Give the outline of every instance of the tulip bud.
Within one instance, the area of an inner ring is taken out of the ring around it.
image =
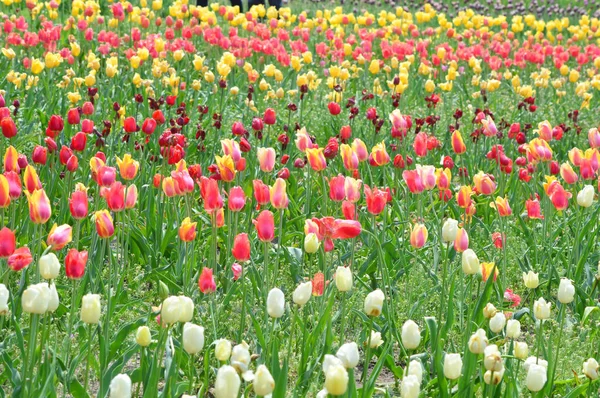
[[[562,278],[559,285],[558,292],[558,299],[562,304],[566,304],[570,303],[574,300],[575,290],[571,280],[564,278]]]
[[[223,362],[228,361],[231,355],[232,346],[230,341],[225,339],[220,339],[215,342],[215,356],[219,362]]]
[[[587,208],[591,206],[593,202],[594,196],[594,190],[593,186],[589,185],[585,185],[583,189],[578,192],[577,197],[577,204],[582,207]]]
[[[312,283],[313,282],[309,281],[304,283],[299,284],[297,288],[293,291],[293,302],[298,305],[301,306],[305,305],[308,302],[312,295]]]
[[[191,355],[194,355],[198,353],[203,349],[204,345],[204,328],[200,326],[193,324],[189,322],[185,322],[183,329],[183,347],[186,352]]]
[[[375,349],[382,345],[385,342],[382,340],[381,333],[379,332],[371,331],[371,335],[369,341],[368,341],[370,348]]]
[[[500,383],[503,377],[504,372],[504,368],[503,368],[499,371],[491,371],[489,370],[485,372],[484,377],[484,381],[487,385],[488,384],[496,385]]]
[[[181,314],[181,302],[178,296],[171,296],[164,300],[161,306],[161,323],[164,325],[170,325],[178,322]]]
[[[8,314],[8,303],[9,297],[10,295],[8,290],[4,284],[0,284],[0,316]]]
[[[48,307],[47,311],[51,313],[52,313],[58,308],[59,304],[59,299],[55,284],[50,284],[49,287],[50,298],[48,303]]]
[[[407,375],[411,375],[416,376],[419,382],[419,385],[422,381],[423,373],[423,367],[420,361],[418,360],[413,360],[409,363],[407,371]]]
[[[267,311],[270,317],[275,318],[279,318],[283,316],[285,308],[285,298],[283,293],[279,288],[274,288],[269,291],[267,299]]]
[[[458,221],[451,218],[448,218],[444,223],[442,227],[442,239],[444,243],[453,242],[455,239],[457,234],[458,228]]]
[[[401,396],[404,398],[418,398],[420,393],[420,385],[419,381],[417,377],[413,375],[408,375],[403,378],[401,385]]]
[[[275,382],[273,377],[266,366],[261,364],[258,367],[256,371],[253,383],[254,391],[257,396],[269,396],[273,391],[275,387]]]
[[[541,390],[544,386],[547,380],[547,369],[541,365],[533,364],[529,368],[526,378],[526,385],[529,390],[533,392],[537,392]]]
[[[48,306],[50,299],[50,290],[47,283],[39,283],[37,284],[31,285],[26,288],[22,295],[22,307],[24,312],[34,314],[44,314],[48,310]]]
[[[539,281],[538,274],[533,272],[534,271],[530,271],[527,273],[523,273],[523,280],[526,287],[530,289],[534,289],[538,287],[539,285]]]
[[[472,353],[477,354],[483,354],[488,342],[485,330],[479,328],[470,338],[468,344],[469,349]]]
[[[150,329],[146,326],[141,326],[137,329],[136,336],[136,343],[142,347],[146,347],[150,345],[151,341],[151,336]]]
[[[168,296],[169,298],[169,289],[167,285],[164,282],[160,281],[159,282],[158,287],[158,291],[159,297],[163,300],[165,300]]]
[[[544,298],[543,299],[542,297],[537,300],[534,303],[533,309],[534,315],[537,319],[542,320],[550,318],[551,304],[550,302],[546,302]]]
[[[584,362],[583,367],[583,372],[587,378],[588,377],[591,380],[595,380],[599,377],[598,372],[600,368],[600,366],[597,361],[593,358],[590,358]]]
[[[194,311],[194,304],[191,298],[182,295],[178,296],[180,302],[180,306],[181,310],[178,321],[182,323],[190,322],[192,320]]]
[[[490,319],[496,315],[497,311],[496,307],[493,304],[489,303],[484,307],[483,312],[485,318]]]
[[[478,257],[472,249],[466,249],[462,254],[461,259],[463,272],[468,275],[473,275],[480,271],[480,263]]]
[[[251,361],[251,357],[248,344],[244,340],[242,343],[235,346],[233,348],[230,360],[232,366],[243,376],[247,373]]]
[[[348,373],[346,369],[343,365],[338,363],[339,364],[334,364],[328,367],[325,373],[325,388],[329,394],[334,395],[342,395],[346,393],[349,379]]]
[[[129,376],[125,374],[119,374],[111,380],[110,387],[110,391],[109,398],[131,398],[131,384],[132,386],[131,380]]]
[[[47,253],[39,259],[39,264],[38,262],[40,274],[44,279],[52,280],[56,278],[59,274],[60,268],[60,264],[58,259],[54,253]]]
[[[340,359],[346,369],[350,369],[355,368],[358,364],[360,357],[357,344],[354,342],[350,342],[352,343],[347,343],[342,345],[338,350],[336,354],[336,358]]]
[[[314,233],[310,233],[306,235],[304,242],[304,249],[306,253],[312,254],[317,252],[320,246],[320,242],[318,239],[317,235]]]
[[[547,369],[548,367],[548,361],[545,360],[537,357],[531,356],[526,359],[523,365],[523,367],[526,372],[529,370],[530,366],[534,364],[542,366]]]
[[[526,359],[528,354],[528,347],[527,343],[523,342],[515,342],[514,353],[515,353],[515,357],[522,360]]]
[[[501,371],[503,368],[502,358],[497,346],[494,344],[487,346],[484,351],[484,366],[487,370],[497,372]]]
[[[503,312],[497,312],[490,320],[489,324],[490,328],[491,331],[497,334],[502,332],[503,329],[506,324],[506,318]]]
[[[347,267],[339,266],[336,270],[335,277],[335,284],[338,291],[342,292],[346,292],[351,290],[353,285],[353,276],[352,271]]]
[[[380,289],[376,289],[376,290],[369,293],[365,299],[364,306],[364,312],[369,316],[378,316],[381,314],[384,300],[385,298],[384,293]]]
[[[81,314],[81,319],[83,323],[90,324],[97,324],[99,321],[101,312],[100,294],[93,294],[89,293],[82,297]]]
[[[218,370],[215,383],[214,392],[216,398],[237,398],[240,389],[241,381],[236,371],[233,367],[228,365],[224,365]]]
[[[510,319],[507,323],[506,330],[506,336],[509,338],[515,339],[519,337],[521,333],[521,331],[520,326],[521,326],[519,321],[514,319]]]
[[[411,320],[407,320],[402,327],[401,337],[402,343],[405,348],[410,350],[415,349],[419,346],[421,339],[420,331],[417,324]]]
[[[452,354],[446,354],[444,360],[444,365],[443,369],[445,377],[451,380],[454,380],[460,377],[462,369],[462,359],[459,353],[454,353]]]

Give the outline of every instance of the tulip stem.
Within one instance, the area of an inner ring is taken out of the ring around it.
[[[552,368],[551,376],[549,380],[550,381],[549,386],[551,392],[554,383],[554,379],[558,362],[560,347],[562,340],[563,331],[564,327],[565,315],[565,310],[566,304],[561,304],[561,307],[559,311],[560,324],[559,327],[559,336],[558,340],[559,344],[557,345],[555,359]]]
[[[284,209],[280,209],[279,214],[280,217],[279,222],[279,230],[278,249],[275,264],[274,272],[274,276],[273,280],[276,281],[278,276],[279,270],[280,257],[283,255],[283,235],[284,237],[283,228]]]
[[[242,301],[242,308],[240,320],[240,328],[238,332],[238,341],[241,341],[241,336],[245,329],[246,307],[247,294],[247,290],[245,280],[245,274],[246,266],[242,267],[242,273],[241,277],[242,293],[243,298]]]
[[[39,322],[39,314],[31,314],[30,320],[29,345],[29,351],[26,360],[23,364],[23,371],[24,373],[22,379],[25,384],[24,394],[25,398],[32,395],[27,395],[32,392],[33,386],[33,375],[35,367],[35,353],[37,338],[37,334]]]
[[[140,362],[140,366],[141,374],[143,375],[145,374],[144,369],[145,349],[145,347],[141,347]],[[139,393],[141,385],[143,382],[143,376],[142,378],[137,384],[136,388],[135,397],[139,397]]]
[[[216,311],[215,308],[215,300],[214,296],[216,295],[216,291],[209,295],[211,296],[210,303],[210,310],[213,327],[214,338],[216,341],[218,337],[215,316]]]
[[[88,340],[87,355],[85,371],[84,376],[84,391],[88,391],[89,369],[90,360],[92,343],[92,324],[88,324]]]
[[[540,324],[539,327],[537,338],[537,344],[536,357],[537,355],[536,361],[536,365],[539,361],[539,359],[541,355],[541,350],[543,335],[542,337],[543,325],[543,319],[539,319]]]
[[[367,342],[367,347],[364,365],[363,366],[363,373],[361,379],[362,384],[363,384],[362,388],[362,392],[361,396],[364,397],[366,396],[366,382],[368,370],[371,358],[371,341],[374,318],[371,315],[369,318],[369,327],[367,333],[368,333]]]

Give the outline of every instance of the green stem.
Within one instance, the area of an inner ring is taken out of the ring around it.
[[[91,351],[92,343],[92,324],[88,324],[88,340],[87,355],[85,372],[84,381],[84,391],[88,391],[89,370],[90,360],[92,349]]]
[[[362,392],[362,397],[366,397],[366,385],[368,370],[371,358],[371,341],[374,319],[371,315],[369,318],[369,323],[367,343],[367,348],[365,357],[365,361],[363,367],[363,373],[361,379],[363,385]]]

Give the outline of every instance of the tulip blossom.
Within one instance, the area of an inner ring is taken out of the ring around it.
[[[6,226],[0,230],[0,258],[6,258],[13,254],[16,248],[16,240],[15,233],[8,228]]]
[[[260,170],[264,172],[270,172],[274,169],[275,161],[276,154],[274,148],[257,148],[257,156],[259,163]]]
[[[479,194],[484,195],[491,195],[496,189],[496,184],[492,178],[492,176],[484,173],[480,171],[480,172],[476,174],[473,178],[473,183],[475,187],[474,191]]]
[[[204,202],[204,208],[207,212],[211,212],[223,208],[223,200],[216,180],[207,178],[203,176],[200,179],[200,185],[201,195]]]
[[[309,164],[314,171],[319,172],[325,169],[327,166],[326,160],[323,153],[324,149],[322,148],[307,148],[305,152],[308,160]]]
[[[346,196],[345,186],[346,182],[346,178],[340,174],[338,176],[330,178],[328,182],[329,186],[329,198],[334,201],[338,202],[343,201]]]
[[[232,254],[234,258],[238,261],[248,261],[250,258],[250,242],[247,233],[241,233],[235,236],[232,250]]]
[[[274,238],[274,220],[273,213],[267,210],[263,210],[259,215],[253,222],[257,232],[259,239],[263,242],[271,242]]]
[[[372,190],[368,185],[364,185],[364,191],[367,205],[367,209],[371,214],[376,215],[382,213],[388,200],[388,195],[387,191],[374,187]]]
[[[95,212],[94,216],[96,229],[96,230],[100,238],[108,238],[112,236],[115,232],[113,222],[113,218],[107,210],[102,210]]]
[[[48,234],[47,243],[54,250],[60,250],[72,240],[72,227],[66,224],[59,226],[55,223]]]
[[[413,248],[418,249],[424,246],[427,241],[428,233],[427,228],[422,224],[416,224],[411,226],[410,239],[410,243]]]
[[[194,240],[196,236],[196,227],[197,223],[195,222],[192,223],[190,218],[186,217],[182,222],[179,228],[178,233],[180,239],[184,242],[190,242]]]
[[[490,207],[494,208],[497,210],[500,217],[504,217],[508,216],[512,214],[512,209],[511,209],[507,199],[505,198],[500,197],[496,197],[495,201],[490,203]]]
[[[340,148],[340,152],[342,159],[343,165],[345,169],[350,171],[358,169],[359,163],[359,159],[356,153],[351,146],[346,144],[342,144]]]
[[[133,159],[130,154],[125,154],[122,160],[117,156],[116,160],[118,165],[121,176],[124,180],[133,180],[137,174],[139,167],[139,162]]]
[[[236,173],[235,165],[233,160],[230,155],[226,155],[222,157],[218,156],[215,156],[217,166],[222,180],[226,182],[230,182],[234,180]]]
[[[499,273],[499,271],[494,262],[482,262],[481,265],[481,270],[480,270],[482,277],[483,281],[485,282],[493,272],[494,273],[493,277],[494,282],[495,281]]]
[[[275,184],[270,187],[270,201],[272,206],[276,209],[280,209],[280,210],[288,208],[289,201],[286,190],[286,181],[280,178],[277,178]]]
[[[451,140],[452,147],[454,152],[458,155],[462,154],[466,152],[466,146],[464,142],[461,134],[460,131],[456,130],[452,133]]]
[[[48,197],[43,189],[36,189],[31,193],[26,190],[26,195],[28,200],[29,208],[29,213],[31,221],[35,224],[45,224],[49,219],[52,213]]]
[[[65,259],[65,271],[67,278],[74,279],[78,279],[82,278],[85,272],[85,269],[88,258],[88,251],[79,251],[73,248],[69,250]]]
[[[380,143],[375,145],[372,149],[371,153],[369,157],[370,163],[374,166],[383,166],[390,162],[390,157],[386,151],[385,142]]]
[[[22,247],[17,249],[8,257],[7,261],[8,267],[14,271],[19,271],[28,266],[33,260],[29,247]]]
[[[469,245],[469,239],[468,234],[466,230],[462,228],[458,228],[456,234],[454,241],[454,246],[455,250],[459,253],[461,253],[468,249]]]
[[[363,162],[369,158],[369,153],[365,143],[361,140],[359,138],[355,138],[352,144],[352,149],[357,156],[359,161],[359,162]]]
[[[209,294],[215,292],[216,288],[216,284],[213,275],[213,270],[210,268],[204,267],[199,277],[198,282],[198,286],[200,290],[203,294]]]
[[[0,208],[5,208],[9,206],[11,201],[9,181],[8,180],[4,175],[0,174]]]
[[[117,212],[121,211],[125,209],[125,186],[121,183],[117,181],[113,183],[110,187],[101,187],[101,196],[105,198],[108,207],[110,211]]]

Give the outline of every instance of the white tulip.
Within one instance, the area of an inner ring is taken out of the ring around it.
[[[558,292],[558,299],[562,304],[566,304],[570,303],[574,300],[575,290],[574,285],[573,287],[572,281],[566,278],[562,278],[559,285]]]
[[[219,339],[214,342],[215,346],[215,356],[219,362],[223,362],[228,361],[230,358],[232,350],[232,346],[230,341],[226,339]]]
[[[233,348],[230,360],[231,364],[240,374],[244,374],[248,371],[251,360],[251,357],[248,344],[244,340],[242,343],[235,346]]]
[[[423,367],[420,361],[416,360],[411,360],[408,366],[407,373],[407,374],[416,376],[419,382],[419,385],[422,381],[423,375]]]
[[[413,320],[408,320],[402,325],[401,336],[402,343],[405,348],[410,350],[415,349],[419,346],[421,339],[420,331],[418,326]]]
[[[478,258],[475,252],[471,249],[466,249],[462,254],[461,258],[462,268],[463,272],[468,275],[474,275],[480,271],[480,263]]]
[[[49,298],[48,307],[48,312],[53,313],[58,308],[59,304],[59,297],[54,283],[52,283],[49,287],[49,294],[50,294]]]
[[[420,385],[419,381],[417,377],[413,375],[406,375],[403,379],[401,383],[401,398],[418,398],[420,391]]]
[[[137,329],[136,336],[136,343],[142,347],[146,347],[150,345],[151,341],[151,336],[150,329],[146,326],[141,326]]]
[[[357,344],[355,342],[351,342],[342,345],[338,350],[336,354],[336,357],[341,360],[341,361],[346,368],[349,369],[355,368],[358,364],[360,357]]]
[[[455,239],[457,234],[458,228],[458,221],[454,219],[450,218],[448,218],[444,223],[442,227],[442,241],[446,243],[453,242]]]
[[[532,364],[529,368],[527,373],[526,380],[526,385],[529,390],[533,392],[537,392],[541,390],[544,386],[547,380],[547,369],[540,365]]]
[[[528,354],[528,347],[527,343],[523,342],[515,342],[514,353],[515,353],[515,357],[522,360],[526,359]]]
[[[490,319],[489,326],[491,331],[497,334],[501,333],[504,328],[506,324],[506,318],[503,312],[498,312]]]
[[[496,308],[492,303],[489,303],[484,307],[483,312],[485,318],[489,319],[493,318],[496,314],[498,312]]]
[[[189,322],[193,319],[194,311],[194,304],[191,298],[183,295],[178,296],[180,303],[180,308],[181,308],[179,317],[178,322],[184,323]]]
[[[82,297],[81,314],[81,319],[84,323],[89,324],[98,324],[100,318],[101,312],[100,294],[93,294],[89,293]]]
[[[381,314],[384,300],[385,298],[384,293],[380,289],[376,289],[368,294],[365,299],[364,306],[364,312],[369,316],[378,316]]]
[[[583,367],[583,373],[591,380],[595,380],[597,379],[599,375],[598,373],[600,366],[597,361],[593,358],[590,358],[584,362]]]
[[[50,299],[50,290],[47,283],[37,283],[39,284],[30,285],[23,293],[21,298],[23,311],[27,313],[36,314],[43,314],[47,311]]]
[[[56,278],[59,274],[60,268],[60,264],[58,259],[54,253],[47,253],[39,259],[38,263],[40,274],[44,279],[52,280]]]
[[[594,187],[591,185],[585,185],[583,189],[578,192],[577,197],[577,204],[582,207],[586,208],[590,207],[593,203],[595,191],[594,193]]]
[[[267,311],[270,317],[275,318],[279,318],[283,316],[285,308],[285,298],[283,293],[279,288],[274,288],[269,291],[267,299]]]
[[[341,364],[332,364],[330,367],[329,365],[325,374],[325,381],[324,385],[326,390],[332,395],[341,395],[345,394],[347,390],[349,377],[346,368]]]
[[[253,383],[254,392],[255,392],[257,396],[266,396],[271,395],[275,387],[275,383],[274,379],[266,366],[261,364],[258,367],[256,371],[255,376]]]
[[[498,349],[497,345],[488,345],[484,351],[484,365],[486,369],[492,371],[497,372],[503,369],[503,364],[501,354]]]
[[[225,365],[218,369],[215,385],[214,393],[216,398],[237,398],[240,389],[241,381],[236,371],[233,367],[228,365]]]
[[[9,309],[8,306],[8,302],[10,295],[8,290],[4,284],[0,284],[0,315],[5,315],[7,314]]]
[[[499,371],[493,371],[489,370],[485,372],[484,377],[484,382],[487,384],[491,384],[495,385],[499,384],[503,377],[503,376],[505,369],[503,368]]]
[[[351,270],[347,267],[340,266],[336,269],[335,278],[335,284],[338,291],[342,292],[346,292],[351,290],[353,285],[353,275]]]
[[[524,371],[528,371],[530,366],[534,364],[542,366],[546,368],[546,370],[548,366],[548,362],[546,360],[532,356],[529,356],[525,361],[523,365]]]
[[[110,390],[109,398],[129,398],[132,396],[131,389],[132,384],[131,380],[129,376],[125,374],[119,374],[111,380],[109,388]]]
[[[165,299],[162,304],[161,309],[161,323],[164,325],[170,325],[178,322],[182,311],[181,306],[181,300],[176,296],[170,296]]]
[[[444,367],[443,369],[445,377],[451,380],[454,380],[460,377],[462,369],[462,359],[460,354],[456,353],[446,354],[444,360]]]
[[[533,271],[529,271],[528,273],[523,272],[523,280],[526,287],[530,289],[534,289],[538,287],[539,285],[539,278],[538,273],[534,273]]]
[[[511,319],[507,321],[506,333],[507,337],[513,339],[517,339],[521,334],[521,326],[519,321],[514,319]]]
[[[186,322],[183,327],[183,347],[186,352],[191,355],[194,355],[198,353],[203,349],[204,345],[204,328],[200,326],[193,324],[189,322]]]
[[[551,302],[546,302],[544,298],[543,299],[542,297],[537,300],[534,303],[533,309],[534,315],[537,319],[541,320],[548,319],[550,316],[551,306]]]
[[[472,353],[477,354],[483,354],[488,342],[485,330],[479,328],[470,338],[468,344],[469,349]]]
[[[300,283],[294,291],[292,298],[294,303],[300,306],[304,305],[308,302],[312,295],[312,281],[307,281],[309,282]]]
[[[370,348],[375,349],[382,345],[384,342],[381,336],[380,332],[371,331],[371,334],[369,342],[370,344]]]

